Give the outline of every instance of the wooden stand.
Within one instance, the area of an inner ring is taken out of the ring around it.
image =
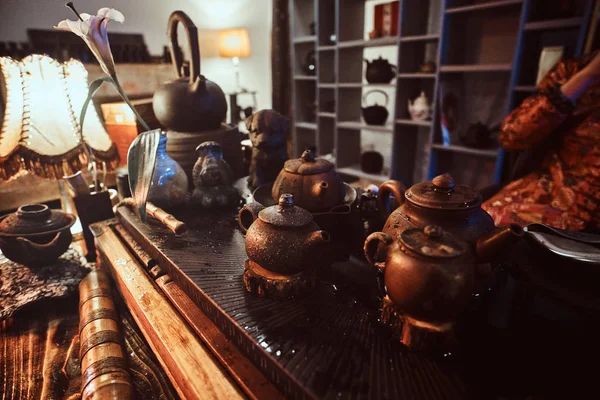
[[[382,322],[390,326],[395,336],[397,336],[403,344],[412,350],[421,351],[447,351],[455,346],[454,329],[454,323],[450,322],[438,324],[431,323],[417,320],[402,314],[388,296],[386,295],[383,300],[380,318]]]
[[[246,260],[244,266],[244,273],[243,278],[245,287],[249,292],[262,297],[268,297],[276,299],[287,299],[300,296],[308,292],[313,289],[316,283],[316,279],[315,274],[311,273],[303,272],[291,275],[286,275],[278,274],[263,268],[253,261]]]

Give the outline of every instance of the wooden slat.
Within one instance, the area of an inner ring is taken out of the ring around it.
[[[98,247],[107,259],[109,268],[122,295],[138,326],[165,370],[178,393],[182,398],[227,399],[244,398],[238,388],[202,343],[197,338],[176,310],[161,294],[152,281],[145,273],[140,265],[126,249],[114,232],[103,222],[92,227]]]

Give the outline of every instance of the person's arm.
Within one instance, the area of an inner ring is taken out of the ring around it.
[[[528,98],[517,108],[506,117],[502,124],[500,135],[500,142],[505,149],[512,150],[521,150],[529,148],[537,144],[555,130],[571,113],[577,100],[588,88],[600,79],[600,52],[584,68],[578,61],[560,61],[544,78],[538,85],[539,94]]]

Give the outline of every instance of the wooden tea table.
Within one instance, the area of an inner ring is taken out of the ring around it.
[[[188,232],[178,237],[159,224],[142,225],[131,208],[119,207],[116,219],[102,222],[92,226],[102,266],[110,271],[124,304],[122,312],[143,351],[139,357],[164,385],[153,385],[154,397],[210,398],[371,399],[466,399],[593,398],[584,395],[595,382],[595,368],[588,368],[586,362],[598,360],[597,345],[589,337],[597,337],[592,329],[598,326],[575,320],[541,318],[524,308],[519,298],[528,296],[522,284],[503,274],[499,287],[472,303],[480,306],[465,317],[458,332],[458,348],[450,352],[430,355],[411,352],[404,348],[378,320],[378,274],[359,260],[336,264],[324,273],[313,293],[299,299],[279,301],[256,297],[246,292],[242,279],[245,258],[244,237],[236,224],[237,210],[203,211],[184,211],[175,215],[187,224]],[[64,384],[64,366],[77,326],[77,302],[62,301],[49,312],[42,308],[9,326],[3,324],[0,333],[0,348],[4,348],[0,380],[5,398],[27,398],[26,392],[39,393],[51,386],[57,395],[36,398],[63,398],[76,395],[77,385]]]

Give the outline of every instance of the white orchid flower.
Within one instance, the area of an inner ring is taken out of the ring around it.
[[[97,59],[102,69],[110,76],[114,78],[116,75],[114,60],[111,52],[107,34],[107,25],[109,20],[113,20],[122,24],[125,20],[123,14],[117,10],[110,8],[102,8],[98,10],[97,15],[92,15],[85,13],[79,14],[75,9],[72,2],[65,4],[73,10],[79,19],[78,21],[64,20],[54,27],[56,29],[73,32],[82,38],[86,43]]]

